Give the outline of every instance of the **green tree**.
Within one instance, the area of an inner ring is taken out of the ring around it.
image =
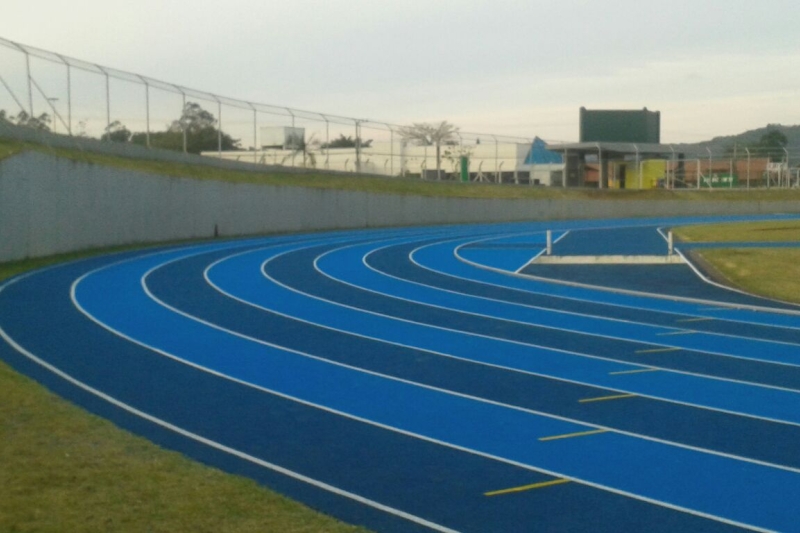
[[[130,141],[133,133],[119,121],[114,121],[105,128],[105,132],[101,137],[101,141],[109,141],[113,142],[126,143]]]
[[[43,113],[37,117],[29,115],[26,111],[22,110],[16,116],[7,114],[6,110],[0,110],[0,122],[9,123],[31,128],[42,131],[50,131],[50,126],[52,119],[48,113]]]
[[[364,141],[359,138],[354,139],[352,136],[346,136],[340,133],[339,137],[327,143],[322,143],[321,148],[355,148],[357,142],[360,142],[360,148],[369,148],[373,140],[371,139]]]
[[[187,102],[180,117],[169,124],[166,131],[149,133],[151,147],[173,150],[182,152],[184,145],[184,130],[186,135],[186,152],[198,154],[204,151],[217,151],[221,135],[221,150],[233,150],[240,149],[240,141],[217,129],[217,119],[209,112],[196,103],[192,102]],[[131,137],[131,142],[145,146],[147,142],[147,134],[143,132],[136,132]]]
[[[414,142],[421,146],[435,146],[436,152],[436,163],[437,179],[441,180],[441,145],[455,140],[459,129],[446,121],[443,121],[438,124],[422,123],[415,123],[410,126],[400,128],[400,135],[404,140]]]
[[[740,154],[748,150],[751,155],[764,157],[768,157],[771,161],[775,162],[783,160],[785,153],[784,149],[788,144],[788,139],[785,134],[778,129],[773,127],[760,137],[757,142],[749,144],[730,146],[726,149],[727,155]]]
[[[788,140],[785,134],[776,129],[771,129],[762,136],[756,146],[759,151],[764,155],[768,156],[773,161],[779,161],[783,159],[785,153],[784,148],[788,145]]]

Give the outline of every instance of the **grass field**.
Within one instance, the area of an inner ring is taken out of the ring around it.
[[[702,250],[696,252],[709,268],[714,270],[717,278],[721,278],[728,284],[754,294],[785,301],[800,303],[800,248],[736,248],[734,244],[732,248]],[[681,240],[691,242],[800,242],[800,221],[768,221],[690,226],[675,229],[674,234]]]
[[[30,531],[51,532],[149,531],[328,533],[365,531],[332,520],[273,493],[244,478],[228,475],[160,448],[70,404],[0,362],[0,532]],[[68,158],[164,175],[289,186],[325,187],[397,194],[498,198],[566,198],[708,200],[781,200],[800,199],[798,191],[751,191],[747,193],[724,191],[605,191],[426,182],[415,180],[315,174],[272,174],[225,171],[208,167],[132,160],[45,147],[0,139],[0,160],[25,150],[41,150]],[[754,292],[766,291],[783,299],[798,298],[798,285],[787,278],[800,279],[800,256],[760,250],[721,250],[703,254],[728,279]],[[65,256],[1,264],[0,280],[31,269],[85,255],[71,254]],[[688,240],[723,240],[712,226],[703,226],[704,235],[691,228],[681,228],[675,232]],[[736,228],[739,241],[746,230],[785,241],[782,232],[791,230],[761,226],[754,229]],[[780,280],[772,286],[765,287],[768,280]]]
[[[508,184],[441,182],[409,178],[362,176],[319,172],[291,173],[226,170],[208,166],[131,159],[73,150],[51,148],[39,144],[25,143],[0,137],[0,160],[25,150],[37,150],[73,160],[168,176],[216,180],[238,183],[256,183],[283,186],[342,189],[391,194],[445,197],[508,199],[562,199],[635,200],[650,199],[684,201],[706,201],[710,199],[725,201],[754,201],[800,200],[800,190],[731,190],[727,189],[685,190],[648,189],[644,190],[623,189],[605,189],[516,186]]]
[[[225,533],[276,532],[299,533],[359,533],[367,530],[343,524],[268,490],[245,478],[230,475],[190,460],[177,453],[165,450],[69,403],[0,362],[0,523],[0,532],[39,532],[43,533],[127,531],[160,533],[191,532]],[[85,254],[71,254],[62,256],[0,265],[0,280],[27,270],[75,258]]]

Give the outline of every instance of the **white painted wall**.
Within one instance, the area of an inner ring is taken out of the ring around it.
[[[0,262],[106,246],[213,237],[216,227],[220,235],[229,237],[255,234],[377,227],[589,218],[643,217],[693,215],[751,214],[800,211],[799,202],[766,202],[562,200],[511,200],[419,197],[324,189],[241,184],[184,178],[171,178],[64,159],[37,152],[26,152],[0,161]]]

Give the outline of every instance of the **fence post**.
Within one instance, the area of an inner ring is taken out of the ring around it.
[[[33,103],[32,82],[30,64],[30,56],[28,51],[24,49],[20,48],[25,55],[26,63],[26,72],[28,89],[29,105],[30,118],[34,117]]]
[[[255,107],[252,103],[248,102],[247,103],[253,111],[253,145],[254,159],[254,163],[258,164],[258,153],[257,130],[257,112]]]
[[[788,151],[786,147],[782,147],[785,153],[786,159],[785,165],[786,183],[786,188],[789,189],[790,187],[790,181],[789,160],[789,155]]]
[[[150,139],[150,105],[149,88],[149,84],[145,78],[140,75],[136,75],[142,82],[145,86],[146,91],[146,144],[147,148],[151,148]]]
[[[745,148],[747,155],[747,189],[749,190],[750,186],[751,164],[751,155],[748,147],[745,147]]]
[[[701,189],[701,183],[700,185],[701,179],[701,161],[699,157],[696,160],[696,164],[697,166],[696,171],[697,185],[697,189]]]
[[[182,130],[183,152],[185,155],[187,152],[187,136],[186,127],[184,119],[184,115],[186,110],[186,95],[182,88],[176,85],[172,85],[182,96],[182,104],[181,113],[179,121]]]
[[[106,79],[106,107],[107,123],[106,132],[109,134],[107,138],[110,142],[110,127],[111,123],[110,110],[110,77],[108,73],[104,67],[95,64],[94,66],[98,68],[104,75]]]
[[[325,156],[325,170],[329,170],[330,139],[329,136],[329,120],[324,114],[320,113],[320,115],[326,123],[326,127]]]
[[[218,104],[218,114],[219,118],[218,123],[219,121],[218,132],[218,156],[221,160],[222,144],[222,129],[223,125],[222,116],[222,110],[221,101],[215,96],[217,95],[212,95]]]
[[[34,113],[33,110],[33,100],[32,85],[30,69],[30,61],[29,52],[24,48],[20,45],[12,41],[8,41],[25,55],[26,69],[27,84],[28,90],[29,109],[30,117],[32,118]]]
[[[670,144],[669,146],[672,153],[672,165],[671,163],[672,169],[671,176],[672,178],[670,187],[668,179],[668,184],[669,188],[674,189],[675,187],[677,165],[676,160],[676,154],[673,146]]]
[[[295,123],[295,116],[290,108],[285,108],[288,113],[289,113],[291,117],[292,126],[292,138],[294,138],[295,132],[294,133]],[[292,159],[291,157],[292,164],[293,169],[295,166],[296,149],[292,148]],[[305,144],[305,135],[301,141]]]
[[[605,165],[603,164],[602,151],[600,144],[596,143],[597,148],[598,152],[598,188],[603,190],[603,184],[605,176]]]
[[[68,116],[67,125],[67,130],[70,136],[72,135],[72,108],[71,85],[71,67],[68,61],[60,54],[55,54],[62,62],[66,66],[67,76],[67,112]]]
[[[393,149],[394,145],[394,131],[390,124],[385,124],[389,128],[390,134],[390,176],[394,177],[393,164],[394,166],[394,153]]]
[[[354,119],[355,129],[355,168],[355,172],[359,175],[361,172],[361,150],[360,127],[361,121],[357,119]]]

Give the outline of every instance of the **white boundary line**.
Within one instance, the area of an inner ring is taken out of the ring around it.
[[[74,385],[120,408],[172,431],[212,447],[262,466],[336,493],[389,512],[396,511],[398,516],[406,517],[399,511],[360,497],[264,461],[185,430],[141,411],[83,383],[40,359],[14,341],[0,327],[0,336],[18,351],[33,361]],[[757,531],[769,531],[762,528],[685,508],[601,485],[572,479],[580,483],[613,493],[716,521]],[[172,358],[188,365],[233,381],[239,381],[230,377],[219,374],[209,369],[201,367],[128,337],[98,321],[82,308],[75,297],[75,288],[80,281],[100,268],[85,274],[72,284],[71,295],[76,308],[96,323],[119,336],[162,355]],[[558,477],[565,477],[553,472],[531,468],[530,465],[520,464],[498,457],[428,438],[424,436],[411,433],[407,435],[482,456]],[[269,393],[350,418],[381,427],[380,424],[313,404],[267,389],[256,387]],[[416,523],[442,531],[453,531],[425,521]],[[406,432],[388,426],[384,428],[401,433]],[[241,385],[254,386],[241,381]],[[418,518],[410,515],[410,519]],[[106,264],[103,268],[111,266]]]
[[[481,334],[438,326],[390,316],[395,320],[416,324],[423,326],[481,338],[560,353],[567,355],[599,360],[637,367],[644,367],[649,365],[628,362],[601,356],[567,350],[507,339],[503,339]],[[721,412],[792,425],[800,425],[799,423],[733,411],[656,396],[647,395],[628,390],[604,386],[600,388],[626,393],[635,393],[639,396]],[[664,368],[665,371],[699,377],[701,378],[733,383],[760,388],[771,389],[800,395],[800,391],[766,384],[746,382],[732,379],[693,373]],[[399,300],[405,299],[391,296],[332,277],[317,267],[317,262],[326,255],[338,251],[335,249],[318,256],[314,263],[317,270],[324,276],[339,283],[368,292]],[[381,316],[389,316],[365,310],[359,309],[360,311]],[[322,299],[297,290],[296,292],[322,300]],[[648,344],[656,346],[669,346],[643,342],[640,344]],[[335,302],[330,302],[345,307],[351,307]],[[597,385],[580,382],[576,383],[591,385],[597,387]],[[405,300],[414,303],[418,303],[411,300]],[[435,307],[427,304],[419,304]],[[552,377],[543,374],[544,377]]]
[[[551,376],[530,371],[475,360],[364,335],[316,323],[250,302],[228,292],[214,283],[210,278],[209,271],[219,264],[236,256],[263,251],[263,248],[244,252],[217,261],[208,266],[204,277],[211,287],[227,297],[248,306],[299,322],[334,331],[430,354],[496,368],[503,370],[540,377],[547,379],[615,392],[630,392],[625,390]],[[800,468],[791,467],[671,441],[650,436],[553,414],[464,394],[419,383],[344,364],[333,362],[335,364],[383,377],[455,395],[477,400],[575,424],[605,430],[611,432],[690,450],[799,473]],[[307,294],[287,286],[268,275],[262,269],[262,274],[273,283],[299,295],[356,311],[414,324],[420,324],[410,320],[399,319],[378,313],[363,310]],[[656,397],[648,398],[713,411],[724,411]],[[779,421],[738,413],[732,413],[747,417],[794,425],[792,422]],[[297,250],[289,250],[276,255],[262,263],[262,267],[274,259]],[[451,331],[443,328],[421,324],[422,326]],[[649,397],[635,392],[635,396]],[[294,351],[287,348],[281,348],[288,351]],[[318,356],[308,355],[314,359]]]
[[[776,312],[793,316],[800,316],[800,311],[766,307],[762,308],[753,306],[749,307],[733,303],[691,299],[691,298],[664,295],[620,289],[615,289],[594,285],[548,278],[501,269],[473,261],[461,256],[459,252],[462,247],[470,243],[465,243],[454,250],[455,257],[462,262],[475,268],[521,279],[532,280],[546,285],[552,284],[620,294],[643,298],[651,298],[664,299],[681,303],[693,303],[701,305],[713,305],[717,307],[726,307],[732,310],[748,310],[756,312]],[[458,276],[442,271],[437,271],[421,265],[424,268],[458,279],[464,279],[485,285],[503,287],[513,290],[522,291],[522,289],[496,283]],[[624,308],[649,310],[672,314],[683,314],[673,311],[665,311],[639,305],[624,304],[604,301],[604,305]],[[783,325],[775,326],[764,323],[738,319],[726,319],[715,317],[721,320],[788,329],[800,329],[800,326],[787,326]],[[578,301],[586,301],[586,299],[575,296],[568,296],[552,293],[544,292],[538,291],[523,291],[557,298]],[[785,303],[775,300],[779,303]]]
[[[337,282],[388,298],[457,313],[524,325],[624,342],[632,342],[644,345],[667,347],[678,347],[673,345],[660,343],[656,341],[633,339],[595,333],[588,333],[578,330],[521,321],[452,308],[406,298],[357,285],[332,276],[318,267],[318,261],[328,255],[357,245],[353,245],[329,251],[319,256],[315,261],[315,268],[323,275]],[[649,324],[564,311],[556,311],[544,308],[478,296],[469,295],[413,281],[406,280],[377,270],[368,264],[366,258],[371,254],[391,246],[387,245],[373,250],[361,258],[365,267],[384,277],[396,279],[401,282],[472,298],[482,299],[508,305],[540,310],[551,313],[579,316],[597,320],[606,320],[674,331],[682,331],[686,328],[662,326],[653,326]],[[664,367],[663,370],[689,375],[794,393],[800,393],[799,390],[774,385],[696,373]],[[636,366],[640,366],[639,363],[571,351],[530,343],[524,343],[466,332],[478,336],[571,354]],[[696,349],[679,347],[684,350],[710,354],[721,357],[751,361],[764,364],[773,364],[781,366],[800,366],[800,363],[792,363],[754,358],[721,352],[701,351]],[[797,344],[740,336],[735,336],[713,333],[697,332],[712,336],[728,337],[772,344],[795,346]]]

